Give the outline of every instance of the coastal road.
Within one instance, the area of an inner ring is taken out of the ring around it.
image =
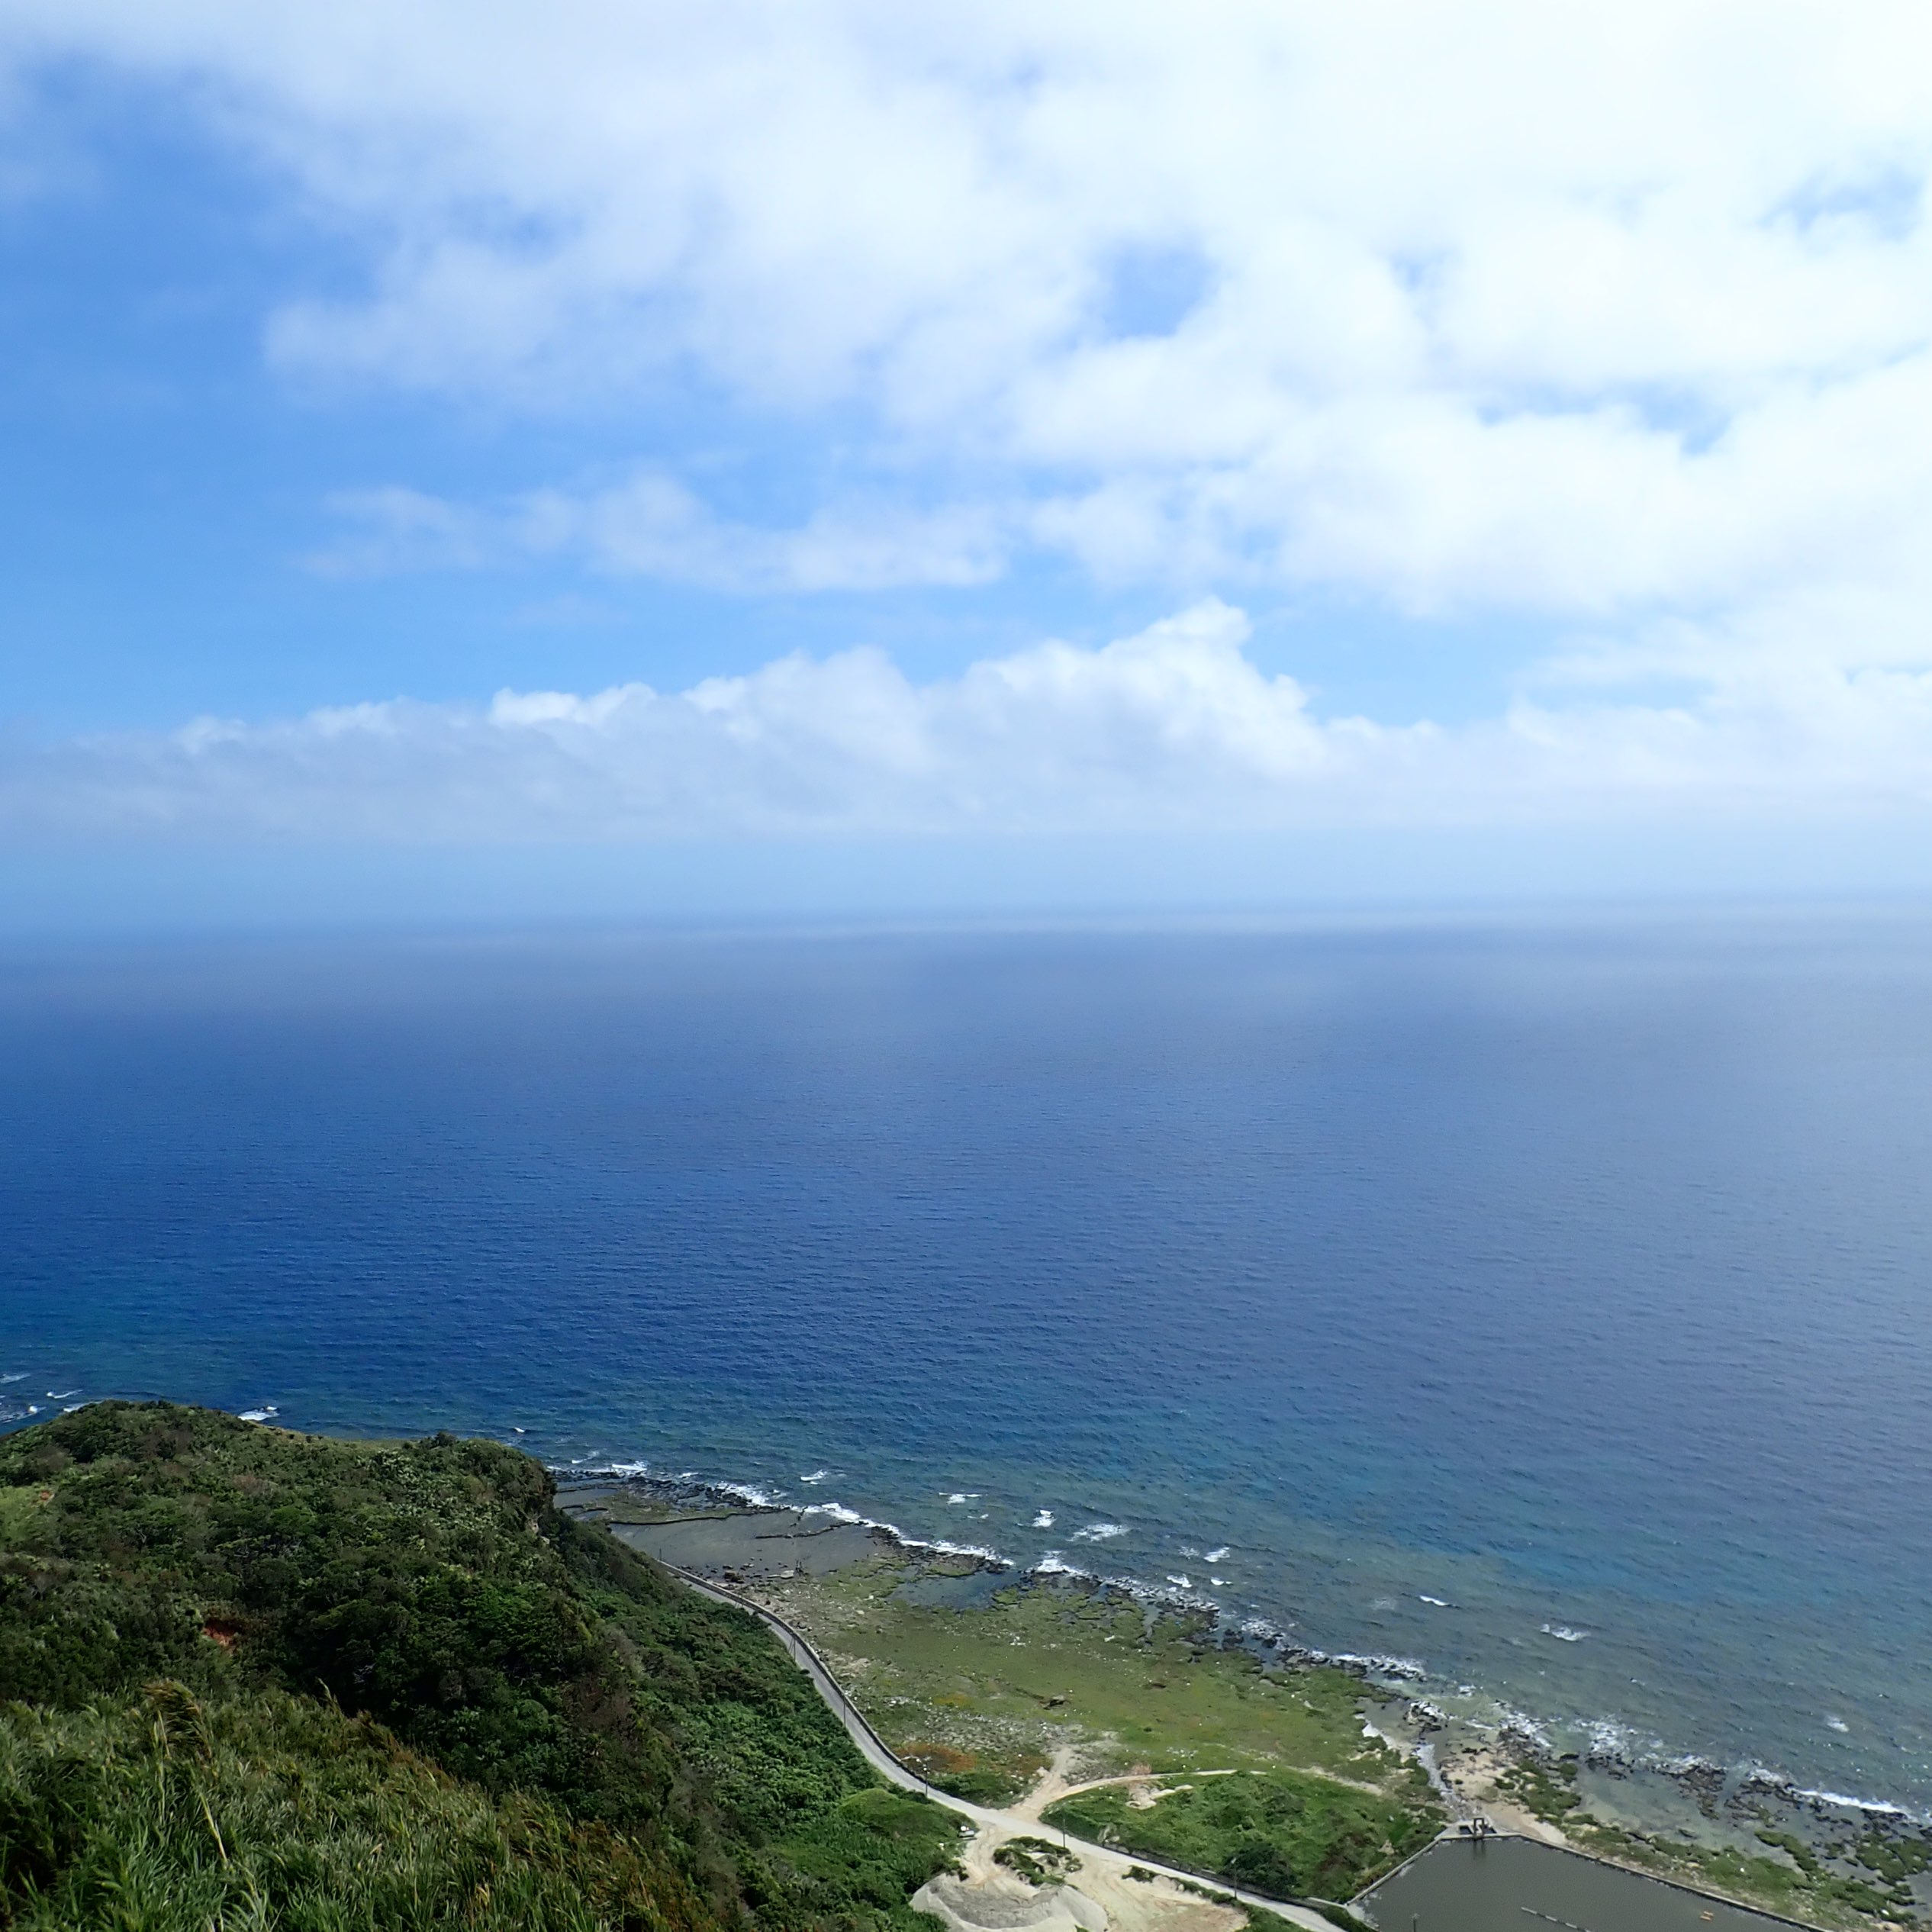
[[[1132,1855],[1066,1834],[1057,1827],[1045,1827],[1029,1811],[985,1808],[957,1798],[930,1785],[895,1756],[855,1706],[810,1642],[784,1620],[749,1598],[668,1563],[663,1567],[701,1595],[753,1615],[777,1637],[835,1714],[867,1761],[892,1784],[924,1796],[972,1821],[977,1827],[1007,1835],[1026,1835],[1052,1831],[1084,1853],[1121,1871],[1135,1866],[1184,1885],[1206,1885],[1247,1905],[1272,1913],[1312,1932],[1335,1932],[1328,1921],[1308,1908],[1254,1892],[1138,1854]]]

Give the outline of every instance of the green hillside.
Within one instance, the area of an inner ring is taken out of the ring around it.
[[[546,1472],[501,1445],[448,1438],[390,1444],[303,1437],[173,1405],[102,1403],[0,1441],[0,1926],[205,1932],[229,1928],[686,1928],[913,1926],[906,1898],[955,1852],[955,1824],[938,1808],[881,1787],[810,1687],[754,1619],[687,1592],[648,1560],[556,1512]]]

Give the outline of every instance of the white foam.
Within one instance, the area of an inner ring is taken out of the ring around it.
[[[0,1375],[0,1385],[11,1383],[26,1379],[26,1372],[22,1372]]]
[[[1849,1734],[1850,1727],[1843,1719],[1834,1715],[1827,1714],[1823,1721],[1828,1729],[1841,1734]]]
[[[79,1389],[72,1389],[63,1392],[46,1391],[46,1399],[63,1402],[80,1393]]]
[[[1543,1633],[1562,1641],[1573,1644],[1584,1640],[1590,1634],[1566,1625],[1544,1622],[1541,1628]]]
[[[1205,1554],[1205,1560],[1210,1563],[1217,1563],[1225,1560],[1230,1553],[1229,1546],[1224,1545],[1206,1551]]]
[[[1053,1527],[1054,1516],[1051,1511],[1042,1509],[1037,1513],[1030,1526],[1038,1530]]]
[[[979,1499],[977,1492],[952,1492],[946,1499],[949,1506],[961,1506]]]
[[[1437,1607],[1454,1607],[1448,1600],[1425,1593],[1418,1593],[1418,1601]]]
[[[526,1428],[519,1425],[512,1425],[513,1433],[520,1435],[528,1433]]]
[[[848,1525],[861,1525],[866,1521],[860,1513],[836,1501],[809,1505],[801,1513],[806,1515],[816,1514],[826,1515],[836,1521]]]
[[[756,1484],[720,1482],[709,1486],[718,1492],[742,1502],[755,1508],[773,1508],[779,1506],[779,1492]]]
[[[1921,1822],[1906,1808],[1889,1802],[1876,1800],[1818,1789],[1786,1785],[1792,1795],[1798,1798],[1851,1809],[1869,1814]]]
[[[279,1413],[277,1405],[266,1404],[259,1407],[240,1412],[237,1418],[245,1422],[257,1424],[266,1423]]]
[[[1216,1587],[1228,1587],[1231,1579],[1216,1576],[1211,1576],[1209,1580],[1211,1585]]]
[[[805,1485],[816,1485],[825,1480],[829,1473],[829,1470],[821,1468],[808,1473],[801,1475],[798,1480]]]
[[[1073,1540],[1078,1541],[1097,1542],[1112,1540],[1129,1534],[1128,1527],[1111,1522],[1100,1521],[1090,1524],[1074,1533]]]
[[[1193,1587],[1190,1578],[1185,1574],[1169,1574],[1165,1580],[1183,1590],[1190,1590]]]

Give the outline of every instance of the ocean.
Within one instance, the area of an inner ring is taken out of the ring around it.
[[[638,1463],[890,1521],[906,1533],[1122,1577],[1205,1599],[1322,1650],[1409,1660],[1418,1694],[1631,1753],[1762,1765],[1808,1787],[1932,1811],[1932,923],[1915,913],[1834,913],[1134,930],[452,936],[20,948],[0,969],[0,1422],[110,1394],[166,1394],[324,1431],[489,1433],[567,1468]]]

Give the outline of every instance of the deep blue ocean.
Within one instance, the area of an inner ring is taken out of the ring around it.
[[[0,968],[0,1360],[8,1418],[108,1393],[164,1393],[329,1431],[491,1432],[562,1464],[639,1461],[845,1506],[919,1534],[1188,1589],[1325,1649],[1417,1659],[1430,1684],[1647,1750],[1764,1763],[1819,1789],[1932,1805],[1932,922],[1838,916],[1148,932],[452,938],[14,950]]]

